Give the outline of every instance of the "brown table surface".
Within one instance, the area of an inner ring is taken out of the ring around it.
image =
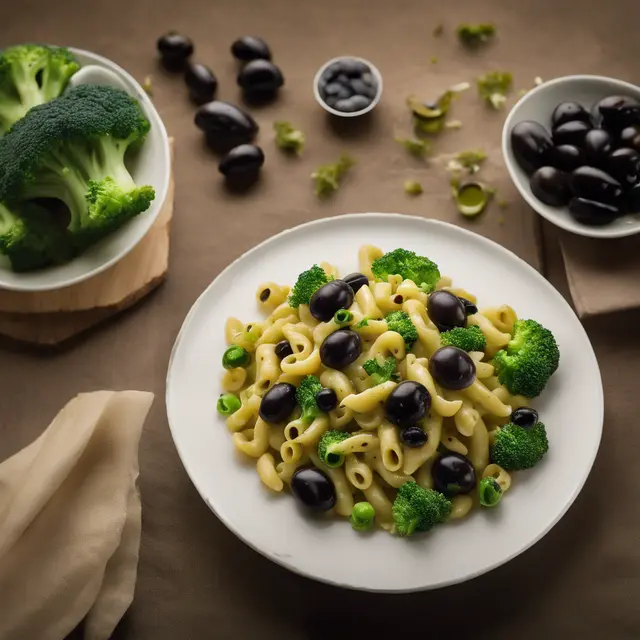
[[[170,350],[185,315],[203,288],[234,258],[272,234],[308,220],[353,211],[395,211],[445,219],[493,238],[538,267],[534,217],[511,188],[500,154],[500,133],[505,114],[484,110],[472,90],[454,107],[464,129],[444,133],[437,145],[437,155],[482,145],[492,156],[485,174],[511,204],[504,212],[494,206],[475,223],[464,222],[451,205],[441,158],[425,169],[405,155],[392,136],[410,132],[404,97],[413,91],[427,98],[450,85],[495,68],[513,71],[517,88],[531,87],[535,76],[546,78],[573,73],[600,73],[640,83],[639,9],[637,0],[458,0],[454,2],[415,0],[325,0],[321,2],[286,0],[112,0],[108,2],[20,0],[0,17],[0,46],[23,41],[46,41],[89,49],[114,59],[140,80],[153,74],[154,100],[176,142],[176,204],[170,274],[164,286],[139,306],[57,353],[42,355],[3,345],[0,355],[0,460],[33,440],[61,407],[77,392],[106,388],[152,390],[158,395],[143,435],[140,454],[144,524],[136,599],[115,636],[134,640],[188,638],[325,638],[346,627],[364,637],[424,637],[441,632],[456,638],[640,638],[640,510],[638,506],[640,434],[637,423],[640,346],[638,312],[595,319],[586,324],[602,369],[606,402],[604,438],[592,474],[572,509],[542,541],[509,564],[471,582],[433,592],[402,596],[374,595],[337,589],[299,577],[267,561],[234,537],[202,503],[181,465],[169,433],[164,406],[164,381]],[[267,38],[287,79],[277,103],[254,112],[262,127],[260,141],[268,156],[261,183],[250,195],[233,196],[223,190],[214,157],[204,148],[182,80],[160,72],[155,61],[155,38],[171,28],[189,34],[196,43],[196,59],[212,66],[220,80],[220,99],[239,100],[229,46],[237,35],[254,34]],[[369,120],[335,128],[313,101],[310,82],[317,67],[330,57],[352,52],[377,62],[386,82],[383,101]],[[347,149],[360,161],[337,198],[321,204],[313,197],[309,175],[315,166],[334,159]],[[288,160],[274,149],[271,121],[289,118],[307,133],[309,144],[302,160]],[[495,21],[499,41],[475,54],[462,51],[451,31],[461,21]],[[546,260],[550,279],[565,291],[553,230],[547,229]],[[412,201],[402,192],[403,179],[419,175],[427,193]],[[441,22],[447,27],[441,39],[432,38],[432,29]]]

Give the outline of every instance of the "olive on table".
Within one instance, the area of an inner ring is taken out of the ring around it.
[[[523,428],[531,428],[538,422],[539,418],[538,412],[534,409],[529,407],[521,407],[512,412],[510,419],[510,422]]]
[[[336,392],[332,389],[328,388],[322,388],[316,395],[316,402],[318,407],[321,411],[328,412],[334,410],[338,405],[338,400]]]
[[[281,360],[290,355],[293,355],[293,350],[291,345],[288,340],[284,339],[276,344],[275,351],[276,356]]]
[[[231,46],[231,54],[238,60],[245,62],[257,59],[271,60],[272,55],[269,47],[265,41],[259,37],[249,36],[243,36],[234,41]]]
[[[401,439],[404,444],[409,447],[421,447],[426,443],[428,438],[426,432],[418,426],[411,426],[401,431]]]
[[[347,366],[356,360],[360,355],[362,351],[362,341],[358,333],[350,329],[341,329],[327,336],[320,347],[320,357],[321,361],[326,367],[339,370]]]
[[[266,392],[261,401],[259,409],[259,415],[265,422],[272,423],[278,423],[287,420],[296,407],[296,387],[289,383],[277,383]]]
[[[261,95],[274,94],[284,83],[284,78],[280,69],[274,64],[268,60],[262,59],[254,59],[247,64],[239,73],[237,77],[237,84],[248,94],[257,94]]]
[[[609,96],[600,101],[597,105],[597,108],[602,117],[602,127],[608,129],[618,131],[630,126],[636,125],[640,125],[640,101],[629,96]]]
[[[353,303],[354,297],[354,293],[350,285],[346,282],[342,280],[333,280],[318,288],[310,299],[309,309],[314,318],[323,322],[328,322],[339,309],[348,309]]]
[[[547,131],[540,123],[532,121],[524,121],[515,125],[511,131],[510,138],[513,151],[515,158],[519,165],[527,174],[531,174],[537,169],[548,163],[548,156],[553,145],[550,135]]]
[[[554,128],[571,121],[583,121],[587,123],[591,123],[591,116],[587,110],[580,104],[574,101],[566,101],[557,105],[552,114],[552,127]]]
[[[207,140],[212,146],[229,149],[240,144],[251,142],[255,137],[259,128],[257,122],[247,113],[231,103],[220,101],[213,101],[199,107],[195,116],[195,125],[207,135]]]
[[[331,64],[321,73],[317,86],[320,96],[327,105],[339,111],[346,113],[353,113],[361,111],[370,106],[378,91],[378,85],[371,72],[371,68],[364,62],[356,59],[344,58]]]
[[[577,197],[571,200],[569,204],[569,211],[575,220],[583,224],[594,226],[602,226],[610,223],[618,217],[621,213],[619,207],[583,198]]]
[[[189,64],[185,72],[185,81],[187,85],[191,99],[198,104],[202,104],[212,101],[218,86],[217,79],[209,67],[202,64],[196,63],[194,64]]]
[[[458,296],[460,301],[463,303],[465,310],[465,314],[468,316],[478,313],[478,307],[474,303],[467,299],[463,297]]]
[[[432,293],[428,296],[427,303],[427,311],[430,318],[440,331],[446,331],[456,327],[465,327],[467,323],[467,315],[464,303],[455,295],[447,291],[440,290]]]
[[[586,164],[586,157],[584,151],[578,147],[571,145],[560,145],[552,148],[549,157],[551,165],[562,171],[570,172],[583,165]]]
[[[157,48],[160,54],[163,65],[168,69],[174,71],[178,71],[182,69],[194,51],[194,46],[192,41],[187,37],[175,32],[170,32],[160,37],[157,42]]]
[[[571,145],[579,147],[583,145],[587,132],[593,128],[591,124],[580,120],[563,123],[553,129],[552,134],[553,142],[557,145]]]
[[[219,171],[229,179],[242,178],[249,176],[256,176],[264,163],[264,154],[260,147],[250,144],[243,144],[233,148],[220,160],[219,167]]]
[[[389,395],[385,403],[385,415],[389,421],[401,428],[408,428],[414,426],[426,416],[431,406],[431,395],[423,384],[413,381],[403,381],[397,385]]]
[[[640,152],[640,126],[630,126],[632,127],[627,127],[621,131],[618,141],[618,147],[630,148]]]
[[[578,197],[603,203],[615,205],[620,202],[623,192],[622,185],[610,175],[598,168],[589,166],[584,166],[575,170],[571,175],[571,187],[574,194]]]
[[[313,467],[304,467],[296,471],[292,477],[290,487],[295,498],[304,506],[313,511],[326,511],[334,507],[336,500],[336,493],[334,485],[328,476],[322,471]]]
[[[633,214],[640,213],[640,185],[637,185],[631,188],[627,194],[626,208],[629,213]]]
[[[632,187],[640,181],[640,153],[631,148],[619,148],[611,153],[607,160],[607,169],[610,175],[617,179],[624,187]]]
[[[460,454],[452,452],[448,452],[438,457],[432,465],[431,472],[434,483],[434,488],[448,497],[452,497],[456,495],[469,493],[476,486],[476,476],[475,471],[471,463],[467,458]]]
[[[471,358],[468,353],[456,347],[450,346],[445,346],[437,350],[432,356],[429,361],[429,371],[437,383],[446,389],[453,390],[460,390],[469,387],[474,381],[476,377],[476,367],[474,362]]]
[[[551,206],[561,207],[567,205],[571,197],[571,191],[569,183],[569,178],[567,174],[554,167],[547,166],[539,168],[532,176],[530,182],[530,187],[533,194],[537,198],[542,202]]]
[[[360,289],[364,286],[368,286],[369,282],[368,277],[360,272],[356,272],[349,274],[341,279],[349,285],[355,294]]]
[[[597,166],[601,165],[605,160],[613,148],[613,139],[610,133],[603,129],[591,129],[585,136],[583,143],[583,149],[589,164]],[[583,165],[588,163],[582,162]]]

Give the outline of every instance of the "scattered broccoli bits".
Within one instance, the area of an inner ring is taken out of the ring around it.
[[[290,122],[282,121],[276,121],[274,124],[276,146],[283,150],[292,152],[300,156],[305,144],[305,136],[302,131],[295,129]]]
[[[389,357],[380,363],[375,359],[366,360],[362,367],[371,378],[372,382],[376,386],[390,380],[397,380],[398,378],[396,371],[397,363],[396,359],[393,357]]]
[[[342,180],[347,173],[355,164],[355,160],[347,154],[343,154],[336,163],[324,165],[320,166],[311,176],[315,183],[315,194],[319,197],[326,197],[339,189]]]
[[[479,24],[462,24],[457,27],[457,36],[464,45],[470,47],[477,47],[490,41],[495,35],[496,30],[494,25],[489,23],[483,23]]]
[[[506,101],[506,95],[511,89],[513,81],[513,75],[509,72],[493,71],[485,74],[477,79],[477,84],[479,95],[490,106],[495,109],[501,109]]]
[[[404,191],[408,194],[413,196],[417,196],[423,193],[423,187],[418,181],[414,180],[406,180],[404,183]]]

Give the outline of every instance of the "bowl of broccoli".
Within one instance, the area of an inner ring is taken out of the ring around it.
[[[35,44],[11,46],[0,52],[0,288],[32,292],[58,289],[86,280],[112,266],[136,246],[155,222],[166,196],[170,179],[170,153],[168,136],[158,113],[141,86],[125,71],[107,59],[86,51]],[[73,80],[77,72],[93,69],[91,74],[81,73]],[[106,76],[105,82],[98,82],[101,72]],[[108,82],[109,75],[118,82]]]

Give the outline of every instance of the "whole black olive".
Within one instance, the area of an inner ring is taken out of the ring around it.
[[[346,58],[341,61],[341,71],[345,74],[350,77],[358,77],[365,73],[370,72],[370,67],[365,63],[359,60],[350,58]]]
[[[570,172],[583,165],[586,164],[586,160],[585,153],[578,147],[571,145],[560,145],[552,148],[549,156],[550,162],[553,166],[562,171]],[[599,131],[598,129],[588,132],[587,136],[591,133]],[[586,138],[585,145],[586,147]]]
[[[512,412],[510,419],[510,422],[524,428],[531,428],[538,422],[539,418],[538,412],[534,409],[529,407],[521,407]]]
[[[532,174],[535,170],[548,163],[548,155],[553,145],[551,138],[548,132],[540,123],[532,121],[523,121],[514,126],[510,133],[511,144],[515,158],[521,168],[528,174]]]
[[[611,151],[613,140],[610,134],[605,129],[593,129],[588,131],[584,139],[583,145],[583,149],[590,165],[595,166],[601,165],[605,160]],[[582,165],[588,164],[585,161]]]
[[[332,389],[328,388],[324,388],[316,394],[316,402],[318,407],[321,411],[328,412],[334,410],[338,405],[338,400],[336,392]]]
[[[413,381],[403,381],[394,388],[387,398],[385,405],[385,414],[388,420],[394,424],[402,428],[406,428],[414,426],[427,415],[431,405],[431,396],[427,389],[420,383]]]
[[[404,429],[401,433],[401,439],[404,444],[409,447],[422,447],[427,441],[427,435],[425,431],[418,426],[414,426]]]
[[[252,36],[244,36],[234,41],[231,47],[231,52],[234,57],[241,61],[249,61],[259,59],[271,60],[272,55],[269,47],[265,41],[260,38]]]
[[[313,511],[327,511],[335,506],[336,500],[336,495],[335,488],[331,480],[325,473],[318,469],[313,467],[306,467],[297,470],[293,475],[290,484],[293,495],[299,502],[307,508]]]
[[[554,143],[557,145],[571,145],[580,147],[583,145],[586,134],[593,128],[591,124],[580,120],[576,121],[566,122],[553,129],[552,135]]]
[[[178,71],[182,69],[194,51],[194,46],[191,40],[187,37],[174,32],[171,32],[159,38],[157,42],[157,48],[161,55],[161,60],[166,68],[173,71]]]
[[[330,83],[335,81],[339,75],[343,75],[343,67],[341,61],[336,61],[331,64],[325,69],[321,75],[321,79],[326,83]]]
[[[351,288],[355,294],[358,290],[364,286],[368,286],[369,282],[367,276],[361,273],[354,272],[341,279],[348,284]]]
[[[622,185],[611,176],[600,169],[588,166],[577,168],[571,175],[571,186],[574,194],[578,197],[603,203],[616,205],[620,202],[623,192]]]
[[[281,360],[288,356],[293,354],[293,350],[289,341],[285,339],[276,344],[275,350],[275,355]]]
[[[354,113],[362,110],[368,107],[372,102],[371,98],[366,97],[362,95],[354,95],[345,99],[341,99],[336,102],[334,108],[339,111],[346,113]]]
[[[261,401],[259,409],[259,415],[265,422],[272,423],[277,423],[285,421],[289,417],[296,407],[296,387],[288,383],[277,383],[266,392]]]
[[[219,171],[228,178],[233,179],[248,176],[256,176],[264,163],[264,153],[258,146],[249,144],[242,144],[232,149],[220,160],[219,167]]]
[[[320,357],[322,362],[326,367],[339,370],[347,366],[356,360],[360,355],[362,351],[362,341],[359,334],[349,329],[341,329],[329,335],[323,342],[320,348]]]
[[[553,112],[552,117],[552,127],[557,127],[569,121],[583,121],[589,123],[591,122],[591,117],[588,111],[583,106],[576,102],[572,101],[559,103]]]
[[[463,303],[465,310],[465,314],[468,316],[478,313],[478,307],[473,303],[467,299],[463,297],[459,297],[459,300]]]
[[[312,315],[318,320],[326,322],[332,319],[336,311],[340,309],[348,309],[353,303],[354,293],[350,285],[346,282],[342,280],[333,280],[317,289],[310,299],[309,308]]]
[[[213,100],[218,85],[218,81],[210,68],[202,64],[189,64],[185,73],[185,81],[187,85],[191,99],[198,104],[202,104]]]
[[[640,152],[640,127],[633,126],[631,127],[627,127],[621,131],[618,142],[618,146],[621,147],[630,148]]]
[[[350,84],[355,94],[363,96],[372,99],[376,97],[377,91],[377,87],[371,86],[363,81],[362,79],[358,78],[351,80]]]
[[[440,456],[432,465],[431,471],[435,489],[447,496],[452,497],[456,495],[469,493],[476,486],[476,476],[475,471],[470,461],[463,456],[457,453],[450,452]]]
[[[620,131],[627,127],[635,125],[640,125],[640,101],[634,98],[627,96],[609,96],[598,103],[597,107],[602,117],[602,124],[603,128],[613,131]]]
[[[631,187],[638,183],[640,179],[640,153],[632,149],[626,148],[621,148],[612,152],[609,156],[607,162],[607,169],[610,175],[617,179],[624,187]]]
[[[474,382],[476,375],[476,367],[474,362],[466,352],[456,347],[446,346],[437,350],[429,360],[429,369],[436,382],[446,389],[455,390],[460,390],[468,387]]]
[[[640,213],[640,185],[637,185],[631,188],[627,194],[627,198],[626,207],[628,212],[633,214]]]
[[[239,73],[237,79],[238,84],[246,93],[265,94],[274,94],[284,83],[284,78],[279,68],[268,60],[260,59],[256,59],[248,63]]]
[[[427,300],[427,311],[430,318],[440,331],[446,331],[456,327],[465,327],[467,322],[467,315],[464,304],[459,298],[452,293],[440,290],[430,294]]]
[[[620,215],[620,211],[619,207],[606,204],[582,198],[572,198],[569,204],[569,211],[575,220],[583,224],[594,226],[602,226],[610,223]]]
[[[214,101],[201,106],[197,111],[195,117],[195,125],[207,134],[207,139],[212,143],[219,143],[230,148],[237,145],[251,142],[255,137],[259,128],[255,120],[248,114],[236,106],[227,102],[219,101]]]
[[[571,197],[571,193],[568,175],[554,167],[541,167],[532,176],[530,182],[530,187],[534,196],[544,203],[555,207],[565,206],[569,201]]]

